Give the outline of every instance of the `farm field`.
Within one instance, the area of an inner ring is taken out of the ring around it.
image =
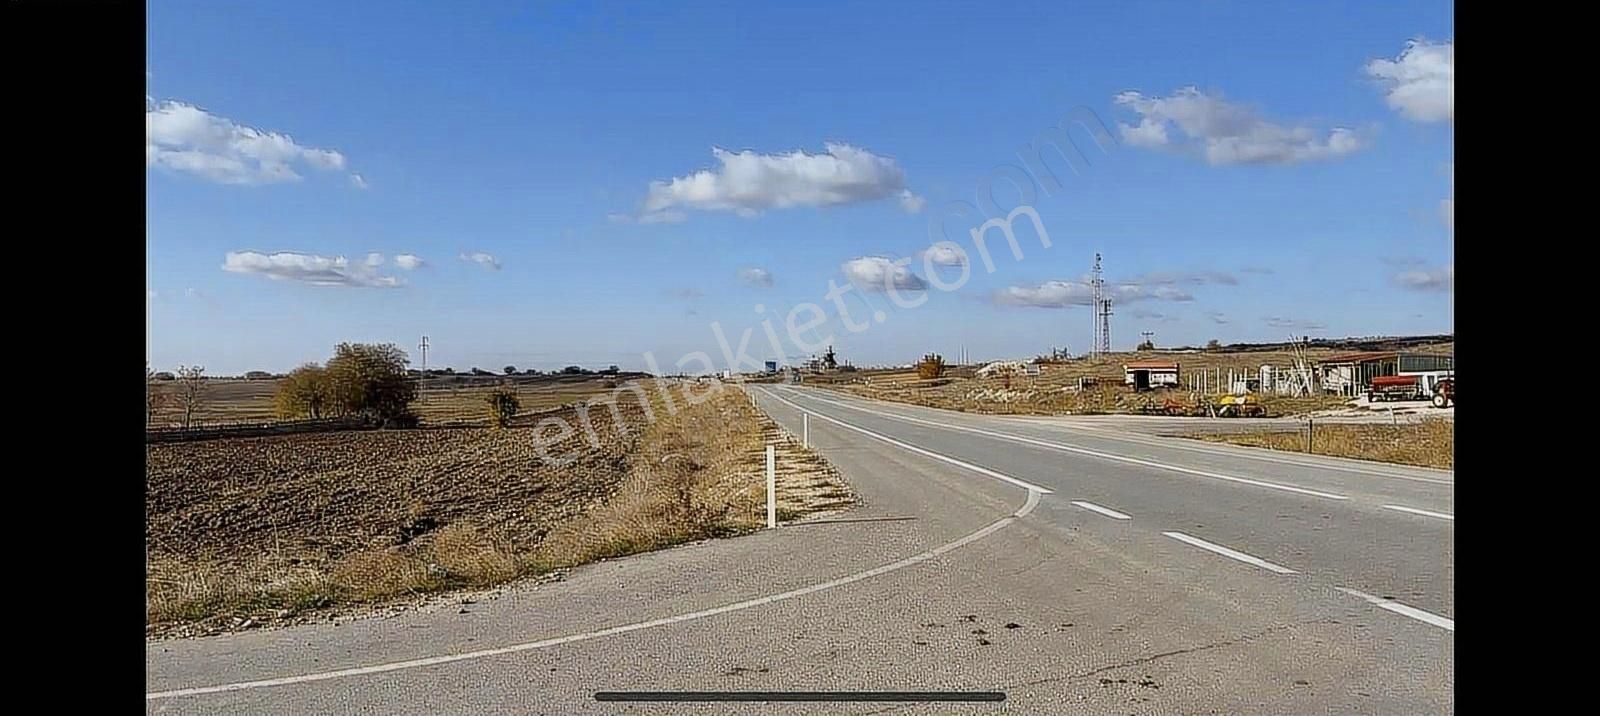
[[[584,563],[698,539],[735,534],[764,525],[763,445],[777,442],[781,519],[846,509],[854,497],[824,461],[792,441],[733,387],[705,402],[668,413],[651,383],[646,404],[624,391],[615,413],[604,403],[588,411],[597,444],[591,444],[573,407],[522,416],[510,428],[456,427],[331,432],[149,444],[146,473],[147,629],[152,636],[190,635],[292,621],[385,605],[456,588],[481,588]],[[544,458],[534,444],[534,419],[567,419],[576,430],[547,453],[575,458],[565,466]]]
[[[506,379],[495,377],[430,377],[422,381],[418,400],[413,406],[425,425],[488,425],[484,396]],[[272,421],[276,419],[273,401],[279,380],[208,379],[195,418],[197,425],[211,426]],[[536,412],[580,401],[607,393],[633,376],[519,376],[509,379],[516,389],[523,411]],[[175,397],[179,386],[171,382],[156,382],[146,388],[154,394],[165,394],[166,399],[158,401],[150,423],[152,427],[180,425],[182,411]]]

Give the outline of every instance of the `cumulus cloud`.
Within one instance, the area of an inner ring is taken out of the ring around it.
[[[902,208],[912,212],[921,211],[924,201],[905,186],[905,174],[896,161],[847,144],[827,143],[823,154],[810,154],[802,150],[777,154],[761,154],[751,151],[733,152],[716,147],[711,151],[719,166],[669,180],[652,182],[636,220],[641,222],[683,219],[684,210],[731,211],[748,218],[772,208],[822,207],[897,198]]]
[[[921,252],[922,257],[932,265],[957,267],[966,265],[968,258],[962,249],[954,245],[946,243],[940,243],[931,246]]]
[[[394,257],[394,262],[397,267],[407,270],[414,270],[425,265],[425,261],[421,257],[411,254],[400,254]]]
[[[1386,103],[1404,117],[1416,122],[1453,122],[1454,90],[1454,56],[1453,41],[1434,43],[1419,38],[1408,42],[1403,51],[1393,60],[1373,59],[1364,67],[1368,75],[1378,81],[1385,91]]]
[[[302,170],[343,171],[346,165],[345,157],[339,151],[302,146],[285,134],[244,126],[191,105],[175,101],[157,102],[147,97],[146,127],[147,131],[146,165],[194,175],[215,182],[234,185],[250,185],[300,181]],[[352,182],[360,188],[366,185],[358,175],[351,174]]]
[[[883,257],[859,257],[843,263],[841,269],[846,278],[857,287],[867,291],[885,291],[889,288],[899,291],[923,291],[927,285],[923,279],[910,271],[905,264],[897,265],[894,259]]]
[[[739,279],[745,283],[755,286],[762,287],[772,287],[774,283],[773,275],[766,269],[757,267],[743,268],[738,273]]]
[[[1453,291],[1454,272],[1452,263],[1436,269],[1404,271],[1395,276],[1395,282],[1403,288],[1420,291],[1435,292]]]
[[[393,288],[405,285],[398,277],[381,275],[377,269],[382,263],[380,254],[370,254],[365,261],[352,262],[343,256],[328,257],[294,252],[280,252],[269,254],[252,251],[226,253],[223,269],[229,272],[260,275],[275,280],[286,280],[328,286]],[[376,265],[372,261],[373,256],[379,257]]]
[[[501,269],[501,263],[496,257],[490,254],[482,252],[464,253],[459,254],[458,258],[463,261],[474,263],[489,269],[497,271]]]
[[[1148,97],[1136,91],[1125,91],[1115,96],[1114,103],[1139,115],[1139,123],[1132,125],[1118,122],[1123,139],[1131,145],[1154,149],[1169,148],[1199,153],[1211,165],[1256,164],[1285,164],[1338,158],[1361,149],[1364,143],[1353,130],[1340,127],[1324,132],[1305,126],[1285,126],[1266,121],[1249,108],[1206,94],[1192,86],[1183,88],[1168,97]]]

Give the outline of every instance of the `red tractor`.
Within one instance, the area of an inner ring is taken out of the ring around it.
[[[1440,408],[1444,408],[1449,407],[1454,404],[1453,389],[1453,377],[1440,378],[1435,384],[1431,399],[1433,407]]]

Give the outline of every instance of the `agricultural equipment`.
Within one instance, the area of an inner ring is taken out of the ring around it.
[[[1432,395],[1432,405],[1437,408],[1443,408],[1451,406],[1454,402],[1453,391],[1453,377],[1439,379],[1435,384]]]
[[[1392,375],[1373,377],[1368,389],[1368,402],[1377,402],[1381,400],[1413,400],[1422,398],[1422,382],[1417,375]]]
[[[1221,417],[1260,417],[1266,414],[1258,396],[1252,392],[1240,395],[1223,395],[1216,401],[1216,416]]]

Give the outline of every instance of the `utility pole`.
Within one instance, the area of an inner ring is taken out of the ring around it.
[[[1091,324],[1092,334],[1089,353],[1091,357],[1098,357],[1101,351],[1101,328],[1100,315],[1103,297],[1103,284],[1101,264],[1101,255],[1096,252],[1091,274],[1092,306]]]
[[[427,366],[427,353],[430,345],[428,336],[422,335],[419,347],[421,355],[421,370],[426,374]]]

